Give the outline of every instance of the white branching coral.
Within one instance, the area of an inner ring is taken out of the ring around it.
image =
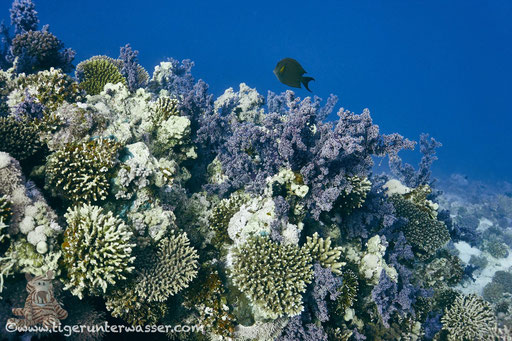
[[[68,226],[65,232],[62,248],[63,254],[63,263],[67,271],[67,276],[65,288],[70,290],[75,295],[82,298],[85,291],[94,294],[105,293],[108,285],[114,285],[118,280],[126,279],[125,274],[131,272],[134,268],[132,264],[135,258],[130,255],[135,244],[130,243],[132,233],[122,220],[116,217],[110,212],[105,213],[101,207],[89,205],[81,205],[69,209],[65,215]]]
[[[331,247],[331,242],[330,237],[325,238],[320,238],[316,231],[311,238],[309,235],[306,239],[306,242],[303,248],[312,255],[314,261],[319,262],[322,267],[331,269],[333,273],[341,275],[341,269],[346,263],[340,261],[342,247]]]

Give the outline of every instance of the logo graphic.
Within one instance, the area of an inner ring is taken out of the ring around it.
[[[68,314],[60,305],[55,298],[53,292],[52,280],[54,276],[53,271],[48,271],[45,275],[33,277],[27,272],[25,276],[28,282],[26,287],[28,294],[24,308],[13,308],[11,313],[25,318],[10,318],[7,322],[8,325],[20,328],[33,326],[41,324],[43,327],[50,328],[60,326],[60,320],[67,318]]]

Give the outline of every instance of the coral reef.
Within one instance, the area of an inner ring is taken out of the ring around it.
[[[34,123],[26,120],[17,120],[11,116],[9,117],[0,117],[0,151],[7,152],[20,161],[26,160],[32,157],[42,150],[43,146],[37,127]]]
[[[138,62],[139,53],[128,44],[121,47],[119,57],[95,56],[78,64],[74,78],[69,77],[74,53],[44,26],[41,30],[32,0],[14,0],[11,10],[12,29],[0,24],[0,282],[0,320],[14,319],[11,308],[23,307],[25,273],[40,276],[54,272],[55,297],[70,315],[65,323],[96,325],[107,322],[140,329],[152,325],[192,325],[200,328],[189,332],[166,331],[164,337],[174,340],[467,340],[506,339],[512,326],[512,278],[510,269],[512,240],[512,184],[491,192],[459,175],[450,177],[448,191],[441,191],[430,170],[440,143],[423,133],[418,144],[423,157],[416,168],[402,161],[400,151],[414,148],[416,143],[398,134],[383,135],[366,108],[359,115],[342,108],[334,112],[338,98],[332,95],[325,101],[316,96],[300,98],[292,91],[264,96],[244,82],[215,97],[209,93],[207,83],[192,76],[193,61],[169,59],[158,64],[150,75]],[[107,333],[72,333],[75,340],[110,339]],[[376,171],[386,156],[393,175]],[[53,337],[46,334],[26,332],[15,337]]]
[[[402,229],[407,240],[414,247],[416,251],[426,257],[430,257],[450,240],[450,236],[446,225],[442,222],[434,218],[426,211],[408,199],[397,194],[393,194],[390,198],[395,208],[397,216],[408,219]]]

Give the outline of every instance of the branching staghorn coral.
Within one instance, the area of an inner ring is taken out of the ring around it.
[[[331,240],[329,236],[325,239],[320,237],[316,231],[311,238],[309,235],[306,239],[307,240],[303,247],[313,258],[313,262],[319,262],[322,266],[322,267],[331,269],[333,273],[340,275],[342,274],[341,269],[346,263],[340,261],[342,251],[342,247],[331,247]]]
[[[48,158],[46,166],[46,186],[51,190],[54,195],[59,195],[71,202],[76,203],[80,202],[89,203],[104,200],[106,199],[110,188],[110,179],[113,169],[117,162],[117,156],[121,145],[113,140],[100,138],[94,140],[78,143],[68,143],[61,149],[55,152]]]
[[[118,280],[126,279],[125,275],[135,268],[131,265],[135,258],[130,255],[134,246],[130,241],[132,233],[124,223],[110,212],[104,212],[101,207],[89,205],[81,205],[69,208],[65,216],[68,226],[65,232],[62,246],[63,256],[63,264],[67,273],[65,289],[70,289],[73,294],[81,298],[87,293],[95,295],[105,292],[108,286],[116,284]]]
[[[126,84],[126,80],[119,69],[119,62],[107,56],[94,56],[89,59],[79,63],[76,68],[76,77],[79,83],[80,88],[84,90],[89,95],[96,95],[102,92],[106,84],[110,83],[114,84],[119,83]]]
[[[446,311],[441,320],[443,324],[443,330],[448,331],[448,341],[460,341],[458,340],[467,341],[490,340],[493,336],[496,323],[496,319],[490,305],[478,296],[474,294],[468,295],[460,295]]]
[[[186,233],[179,233],[163,239],[159,242],[158,251],[154,260],[148,268],[142,269],[136,281],[135,291],[139,297],[148,302],[163,302],[170,296],[174,295],[188,286],[190,282],[197,274],[198,263],[197,260],[199,257],[195,249],[189,245],[190,243],[187,237]]]
[[[303,310],[302,299],[302,294],[306,289],[306,285],[313,280],[312,257],[303,250],[294,245],[282,245],[275,243],[264,237],[250,237],[246,243],[236,247],[233,251],[232,277],[236,286],[251,299],[256,306],[261,309],[263,315],[274,318],[287,315],[292,316],[299,314]]]

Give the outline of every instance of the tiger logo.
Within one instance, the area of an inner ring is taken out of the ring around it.
[[[12,313],[17,316],[21,316],[25,318],[10,318],[6,323],[14,325],[19,328],[32,326],[41,324],[44,327],[49,328],[61,326],[60,320],[67,318],[68,314],[60,305],[54,297],[53,290],[52,281],[54,277],[54,272],[50,270],[44,275],[32,277],[32,274],[26,273],[25,276],[28,282],[26,288],[28,295],[24,308],[13,308]]]

